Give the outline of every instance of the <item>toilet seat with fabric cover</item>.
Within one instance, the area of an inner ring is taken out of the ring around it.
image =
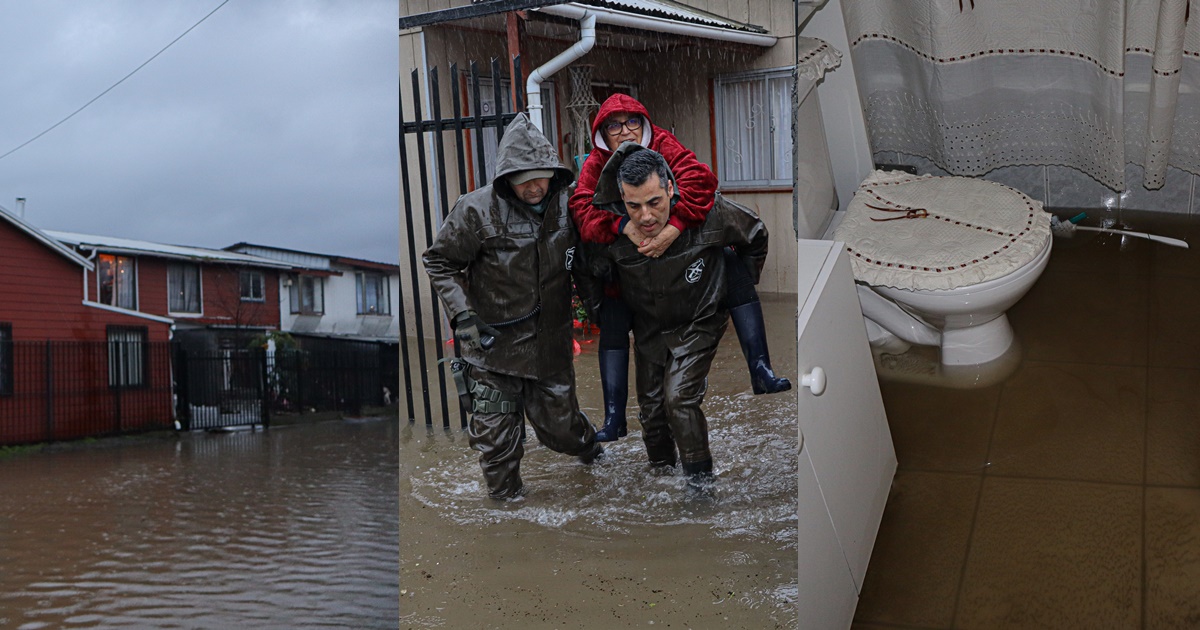
[[[1001,278],[1029,263],[1043,250],[1050,236],[1050,215],[1043,210],[1042,203],[1004,184],[976,178],[919,176],[901,172],[876,171],[861,183],[832,239],[845,242],[856,279],[870,285],[912,290],[948,290]]]

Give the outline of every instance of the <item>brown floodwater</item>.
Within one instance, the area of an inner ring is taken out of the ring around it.
[[[529,494],[516,501],[501,503],[488,499],[477,460],[455,418],[452,430],[402,422],[400,440],[401,628],[792,628],[796,626],[796,499],[797,435],[795,391],[767,396],[752,396],[745,364],[732,328],[726,333],[710,376],[705,404],[717,482],[710,495],[689,493],[682,475],[658,475],[648,471],[630,386],[630,436],[606,445],[607,456],[589,467],[539,445],[530,431],[521,470]],[[795,298],[763,296],[775,370],[795,380]],[[596,425],[602,421],[595,344],[585,342],[575,364],[581,406]]]
[[[27,630],[47,628],[395,628],[398,615],[397,419],[373,418],[276,427],[257,432],[161,434],[60,445],[34,452],[20,452],[0,458],[0,627]]]

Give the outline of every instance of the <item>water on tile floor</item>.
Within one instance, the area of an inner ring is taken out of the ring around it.
[[[880,366],[881,385],[899,464],[857,610],[855,628],[1064,628],[1200,628],[1200,381],[1200,221],[1192,217],[1088,210],[1090,225],[1112,217],[1129,229],[1188,240],[1194,248],[1183,249],[1133,237],[1081,232],[1069,239],[1056,238],[1050,264],[1032,291],[1008,313],[1020,345],[999,369],[972,382],[971,374],[943,380],[922,350]],[[1067,218],[1080,211],[1064,209],[1056,213]]]
[[[680,628],[796,628],[796,495],[797,437],[795,392],[754,397],[733,329],[728,330],[711,371],[705,404],[717,481],[711,496],[691,496],[678,473],[665,476],[648,471],[630,385],[630,435],[606,446],[607,456],[589,467],[547,450],[530,435],[520,471],[530,493],[515,502],[499,503],[487,499],[475,452],[470,450],[452,405],[453,429],[427,428],[421,421],[406,426],[401,435],[401,628],[613,628],[642,626]],[[795,297],[763,296],[775,370],[795,380]],[[581,406],[596,425],[603,421],[594,338],[585,338],[575,364]]]

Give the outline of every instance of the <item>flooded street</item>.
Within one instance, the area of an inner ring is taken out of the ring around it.
[[[769,396],[752,396],[745,365],[732,328],[726,334],[712,370],[705,404],[717,483],[710,497],[690,493],[680,473],[665,476],[648,471],[631,385],[630,436],[606,445],[607,456],[590,467],[538,445],[531,431],[521,469],[529,494],[515,502],[501,503],[488,499],[477,460],[464,431],[401,425],[401,628],[614,628],[637,627],[704,628],[791,628],[796,626],[796,489],[797,441],[795,391]],[[763,298],[775,370],[795,381],[794,297]],[[575,360],[580,403],[596,426],[603,420],[594,343]]]
[[[274,427],[265,432],[163,434],[61,445],[35,452],[20,452],[0,458],[0,568],[0,628],[396,628],[397,613],[397,423],[390,417]]]

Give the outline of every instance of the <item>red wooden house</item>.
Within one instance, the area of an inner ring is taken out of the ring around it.
[[[172,318],[98,302],[85,284],[96,268],[94,262],[8,212],[0,208],[0,445],[129,431],[150,426],[171,426],[172,416],[170,365],[166,345],[171,335]]]
[[[174,339],[194,348],[207,350],[244,348],[255,337],[280,328],[279,274],[293,267],[288,263],[222,250],[164,244],[120,238],[47,230],[48,235],[94,262],[94,268],[85,274],[84,282],[92,299],[103,304],[169,318],[174,321]]]

